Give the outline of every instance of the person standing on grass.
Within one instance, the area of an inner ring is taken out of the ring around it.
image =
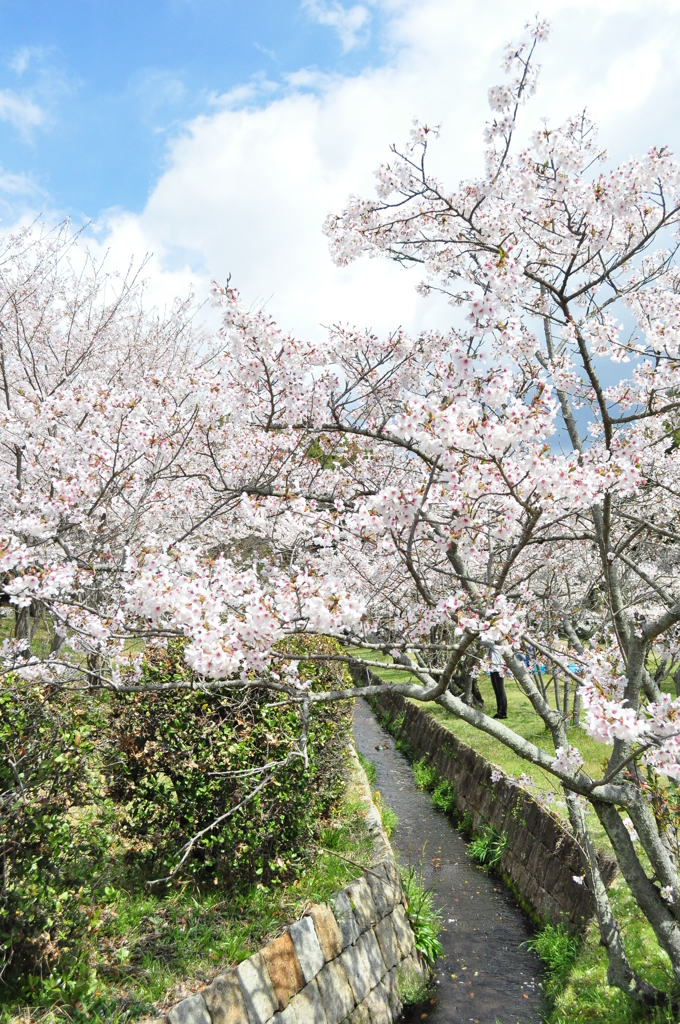
[[[489,659],[491,667],[489,673],[495,696],[497,705],[497,712],[494,716],[495,719],[507,719],[507,698],[504,684],[505,666],[502,654],[500,648],[493,644],[489,648]]]

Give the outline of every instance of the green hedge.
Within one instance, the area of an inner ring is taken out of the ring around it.
[[[278,694],[261,688],[220,693],[182,690],[169,693],[131,694],[115,696],[111,712],[118,755],[110,781],[112,794],[125,811],[120,828],[129,844],[127,857],[150,875],[167,875],[177,863],[177,853],[191,837],[245,797],[256,786],[262,775],[233,775],[285,758],[299,744],[300,705],[280,704]],[[289,870],[302,841],[313,829],[315,822],[340,795],[342,786],[342,753],[350,726],[350,703],[312,705],[309,730],[309,767],[299,758],[283,769],[246,807],[200,840],[181,874],[226,883],[268,880]],[[148,658],[145,676],[151,681],[186,674],[179,643]],[[312,678],[312,689],[347,687],[351,683],[333,662],[300,662],[300,675]],[[339,648],[335,641],[322,637],[287,640],[289,653],[333,653]]]

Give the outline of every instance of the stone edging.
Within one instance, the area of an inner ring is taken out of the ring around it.
[[[425,971],[414,946],[414,937],[405,910],[400,874],[365,775],[353,750],[349,748],[364,784],[362,796],[368,807],[366,820],[373,842],[373,865],[325,904],[314,905],[280,935],[235,968],[216,978],[210,985],[175,1005],[166,1015],[168,1024],[342,1024],[392,1024],[402,1010],[398,986],[398,970],[421,974]]]
[[[491,778],[494,766],[474,749],[462,742],[425,710],[396,693],[382,693],[372,697],[382,710],[392,715],[405,714],[401,734],[409,743],[418,757],[427,756],[442,777],[455,785],[457,810],[460,815],[472,813],[475,831],[487,824],[507,835],[507,842],[500,864],[500,871],[528,907],[541,921],[556,924],[566,920],[572,927],[582,927],[595,913],[594,901],[586,884],[578,884],[574,879],[583,875],[578,843],[564,822],[542,806],[515,781],[505,777],[494,783]],[[604,882],[608,887],[618,870],[614,858],[598,850],[598,861]],[[365,680],[366,668],[354,674]],[[371,682],[378,682],[380,678],[371,673]]]

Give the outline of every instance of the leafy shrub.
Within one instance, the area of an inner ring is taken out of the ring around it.
[[[571,970],[579,955],[581,940],[579,936],[572,933],[562,924],[555,926],[548,924],[525,943],[527,947],[535,951],[546,966],[546,976],[543,982],[543,989],[547,998],[553,1001],[566,985]]]
[[[0,909],[0,976],[3,1002],[20,997],[34,1006],[59,1003],[90,1005],[99,982],[94,972],[96,936],[108,928],[107,906],[116,885],[133,892],[145,878],[173,867],[179,847],[250,791],[262,776],[251,772],[296,750],[301,726],[298,707],[278,704],[265,690],[230,691],[228,696],[198,690],[93,696],[63,693],[8,677],[0,685],[0,736],[4,754],[0,770],[0,851],[3,870],[3,899]],[[314,705],[310,713],[308,767],[300,757],[291,762],[244,810],[206,836],[184,873],[197,881],[258,882],[295,874],[306,853],[304,845],[343,788],[341,755],[350,723],[350,701],[334,706]],[[328,662],[304,662],[305,652],[335,653],[335,640],[301,638],[287,639],[288,653],[301,656],[301,675],[311,679],[312,689],[346,686],[345,671]],[[188,677],[181,643],[171,643],[166,650],[148,650],[143,678],[155,682]]]
[[[101,726],[101,705],[90,703],[87,709],[78,706],[78,697],[8,677],[0,690],[0,737],[4,754],[0,768],[0,854],[3,866],[3,899],[0,905],[0,975],[9,993],[20,991],[34,1002],[79,999],[92,985],[91,970],[80,954],[80,941],[87,932],[96,932],[99,923],[93,897],[106,875],[112,832],[113,809],[104,796],[100,770],[101,760],[94,741]]]
[[[164,693],[153,692],[115,695],[112,712],[119,756],[110,780],[112,796],[126,806],[122,832],[129,844],[128,859],[152,875],[168,875],[177,862],[177,853],[191,837],[248,796],[265,775],[254,773],[258,767],[285,759],[298,745],[301,725],[299,707],[271,700],[268,690],[215,692],[187,689]],[[248,805],[201,838],[181,871],[199,881],[220,879],[224,883],[268,881],[287,872],[299,846],[312,834],[315,822],[342,793],[342,754],[350,725],[350,702],[333,706],[315,703],[310,710],[308,767],[301,758],[293,759]],[[191,676],[182,658],[183,643],[171,642],[166,649],[154,649],[147,655],[144,678],[151,682]],[[348,685],[343,671],[334,663],[300,661],[300,675],[312,679],[312,690]],[[285,641],[287,654],[336,653],[337,642],[327,638],[293,637]]]
[[[407,903],[407,914],[415,937],[415,947],[428,964],[433,967],[437,958],[443,953],[443,947],[438,938],[442,926],[441,910],[434,910],[434,895],[431,887],[426,887],[423,881],[421,864],[417,872],[414,866],[410,865],[407,869],[402,869],[402,881]]]
[[[470,843],[468,847],[469,854],[474,861],[488,869],[495,867],[499,864],[507,844],[507,835],[503,833],[499,834],[490,826],[485,826],[479,834]]]
[[[435,767],[428,763],[427,756],[413,763],[412,768],[415,781],[418,789],[426,791],[433,791],[437,782],[438,775]]]
[[[456,809],[456,792],[454,784],[446,779],[440,779],[435,786],[431,798],[431,802],[436,809],[448,814],[454,813]]]

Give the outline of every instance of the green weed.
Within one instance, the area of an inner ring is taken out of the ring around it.
[[[428,964],[432,968],[436,960],[443,952],[443,948],[438,938],[442,926],[441,911],[434,908],[434,895],[431,887],[426,887],[423,881],[421,864],[417,872],[412,864],[406,869],[402,869],[402,882],[407,901],[407,913],[414,935],[416,948]]]
[[[524,944],[536,952],[545,965],[546,971],[542,990],[552,1005],[556,997],[564,988],[573,967],[578,957],[581,943],[579,936],[572,933],[562,924],[555,926],[548,924]]]
[[[468,847],[468,853],[475,862],[488,869],[498,866],[507,845],[507,834],[496,832],[492,827],[487,825],[482,830],[470,843]]]
[[[432,996],[432,982],[412,965],[398,967],[397,977],[399,997],[405,1007],[424,1003]]]
[[[471,811],[466,811],[463,815],[458,826],[460,832],[464,835],[470,838],[472,837],[474,828],[474,817]]]
[[[368,781],[371,786],[375,785],[377,778],[377,774],[375,764],[369,759],[365,757],[362,753],[357,750],[357,756],[360,764],[366,774]]]
[[[396,715],[390,725],[389,730],[394,736],[399,736],[404,724],[407,712],[403,711]]]
[[[380,814],[383,827],[388,837],[390,837],[398,825],[398,817],[392,808],[382,802],[380,791],[373,792],[373,798]]]
[[[431,800],[435,809],[447,814],[453,814],[456,810],[456,790],[454,784],[446,779],[440,779],[437,783],[432,793]]]
[[[402,754],[409,760],[413,760],[415,752],[409,741],[403,738],[398,738],[395,743],[395,749]]]
[[[414,762],[412,766],[413,773],[417,788],[421,790],[428,791],[433,791],[437,782],[438,774],[436,768],[432,765],[428,763],[428,759],[425,757]]]

